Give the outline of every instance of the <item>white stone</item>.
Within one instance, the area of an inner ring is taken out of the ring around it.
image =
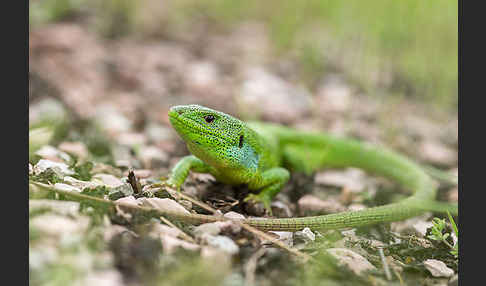
[[[70,156],[68,154],[57,149],[52,146],[48,145],[43,145],[39,150],[35,152],[35,154],[45,159],[56,158],[62,159],[62,160],[67,162],[70,160]]]
[[[445,263],[439,260],[433,259],[428,259],[423,262],[423,263],[426,269],[435,277],[450,277],[454,275],[454,271],[451,269],[447,267]]]
[[[101,183],[94,181],[85,181],[79,180],[75,178],[69,176],[65,176],[63,179],[64,182],[74,187],[81,189],[81,190],[85,188],[95,188],[98,186],[102,185]]]
[[[93,181],[97,181],[109,187],[113,188],[118,187],[124,184],[124,182],[120,179],[110,174],[97,174],[93,176]]]
[[[219,249],[231,255],[236,254],[239,252],[239,247],[234,242],[234,241],[229,238],[225,236],[217,235],[218,236],[207,235],[203,235],[203,240],[209,245]]]
[[[34,167],[34,174],[37,175],[41,174],[49,169],[51,169],[57,173],[64,176],[67,175],[72,175],[76,173],[68,168],[70,167],[67,164],[43,159],[41,159]]]
[[[336,186],[340,187],[345,188],[352,192],[359,192],[363,191],[366,186],[366,177],[365,173],[361,170],[353,168],[349,168],[343,171],[325,171],[317,173],[315,177],[315,182],[318,184],[322,184]]]
[[[128,196],[119,199],[115,201],[115,203],[131,205],[132,206],[138,206],[142,204],[142,202],[136,199],[132,196]]]
[[[184,214],[189,214],[191,213],[182,206],[175,201],[171,199],[165,198],[164,199],[160,198],[138,198],[140,199],[136,199],[141,202],[143,206],[150,207],[161,210],[163,212],[178,212]]]
[[[279,231],[268,231],[277,235],[279,236],[278,240],[282,242],[291,247],[293,246],[293,232]]]
[[[164,253],[172,253],[177,247],[181,247],[187,250],[199,250],[200,246],[196,244],[185,241],[174,237],[170,235],[162,234],[161,233],[160,237],[162,244]]]
[[[236,220],[241,219],[245,219],[244,215],[241,214],[233,211],[231,211],[229,212],[224,214],[224,217],[231,219],[235,219]]]
[[[358,275],[365,271],[376,269],[376,267],[371,264],[367,259],[360,255],[348,249],[344,248],[331,248],[326,250],[337,259],[341,265],[345,265],[352,271]]]
[[[89,154],[89,152],[85,144],[81,142],[63,142],[58,146],[59,150],[72,154],[76,155],[78,158],[83,159],[87,158]]]

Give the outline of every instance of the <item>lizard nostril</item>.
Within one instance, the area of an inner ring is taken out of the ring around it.
[[[179,110],[176,112],[180,115],[184,114],[183,113],[183,110]]]

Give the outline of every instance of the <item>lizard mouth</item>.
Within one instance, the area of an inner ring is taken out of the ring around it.
[[[201,142],[189,135],[195,135],[199,137],[210,137],[218,141],[223,141],[224,143],[228,143],[226,139],[220,134],[216,133],[202,125],[202,124],[191,119],[183,116],[178,111],[171,109],[168,114],[170,122],[174,129],[182,136],[184,140],[188,140],[197,145],[201,145]]]

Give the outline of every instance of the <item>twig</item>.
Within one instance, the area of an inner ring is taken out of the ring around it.
[[[190,242],[195,243],[195,241],[191,236],[187,234],[175,225],[170,221],[164,217],[162,216],[158,218],[160,219],[160,220],[169,226],[173,228],[178,229],[181,233],[182,238]]]
[[[384,269],[387,280],[391,281],[391,276],[387,261],[386,260],[383,252],[383,248],[381,247],[379,247],[378,250],[380,256]]]
[[[255,273],[257,265],[258,259],[265,254],[266,250],[265,248],[260,248],[259,250],[252,255],[245,266],[244,273],[245,271],[245,286],[249,286],[256,285],[255,282]]]
[[[260,239],[264,239],[269,241],[287,251],[290,253],[295,255],[304,259],[304,263],[305,262],[309,260],[313,260],[311,256],[296,249],[292,248],[288,246],[284,243],[276,239],[262,231],[259,230],[246,224],[236,221],[232,220],[241,226],[243,228],[259,237]]]
[[[204,203],[198,200],[179,192],[177,195],[184,199],[188,200],[206,210],[210,212],[223,218],[223,219],[231,221],[237,224],[246,230],[252,233],[258,237],[262,240],[267,240],[285,250],[292,254],[302,258],[307,261],[313,258],[310,255],[303,253],[296,249],[292,248],[288,246],[284,243],[280,241],[260,230],[236,220],[232,220],[220,215],[222,214],[219,211]]]
[[[287,251],[290,253],[302,258],[306,261],[313,258],[310,255],[303,253],[298,250],[291,248],[282,242],[255,228],[245,224],[237,220],[230,219],[223,216],[216,210],[210,206],[188,196],[183,194],[179,194],[183,199],[188,199],[192,202],[213,213],[217,214],[217,218],[210,216],[205,216],[212,220],[214,218],[214,221],[221,220],[231,221],[237,224],[243,228],[259,237],[260,239],[264,239],[269,241]],[[119,206],[136,211],[141,211],[147,213],[151,213],[155,212],[159,217],[166,214],[154,208],[144,207],[127,203],[109,201],[104,199],[83,194],[60,190],[53,187],[54,186],[32,181],[28,183],[49,191],[79,199],[95,201],[112,207]]]
[[[392,269],[394,273],[398,278],[400,283],[400,285],[404,285],[404,282],[399,272],[393,267],[392,268]]]
[[[136,177],[133,170],[131,169],[128,174],[128,181],[130,185],[131,185],[133,189],[135,194],[140,194],[142,190],[141,184],[140,183]]]
[[[180,193],[176,194],[185,200],[187,200],[196,205],[214,214],[214,215],[221,216],[221,212],[213,208],[207,204],[191,197],[182,193]]]

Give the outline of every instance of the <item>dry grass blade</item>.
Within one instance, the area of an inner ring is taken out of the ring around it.
[[[258,259],[264,255],[266,251],[266,249],[265,248],[261,248],[253,254],[248,261],[245,266],[244,273],[245,271],[245,286],[256,285],[255,280],[255,273],[257,265]]]
[[[116,206],[122,206],[125,208],[135,211],[139,211],[159,217],[167,215],[180,216],[180,214],[172,214],[160,212],[159,210],[153,208],[138,206],[127,203],[118,203],[100,198],[73,192],[55,189],[52,185],[48,185],[32,181],[28,184],[36,186],[45,190],[53,192],[77,199],[78,200],[89,200],[115,207]],[[307,261],[312,258],[312,257],[295,249],[291,248],[282,242],[259,230],[243,223],[237,220],[231,220],[220,215],[218,216],[209,216],[197,215],[203,217],[207,222],[229,220],[239,225],[243,228],[259,237],[260,239],[267,240],[290,253]],[[203,203],[184,194],[178,194],[182,198],[187,199],[196,204],[213,213],[218,214],[218,211],[208,205]],[[189,218],[196,215],[192,215]]]
[[[191,197],[186,195],[181,192],[177,192],[177,191],[167,187],[165,189],[171,196],[177,200],[183,199],[189,201],[194,204],[202,208],[207,211],[212,213],[215,215],[220,216],[221,212],[213,208],[207,204]]]
[[[252,233],[258,237],[263,240],[267,240],[290,253],[297,256],[302,258],[306,261],[312,258],[310,255],[303,253],[296,249],[292,248],[288,246],[284,243],[280,241],[260,230],[236,220],[232,220],[235,223],[239,225],[246,230]],[[177,193],[177,195],[186,200],[188,200],[206,210],[220,216],[220,212],[208,205],[182,193]],[[222,216],[220,217],[226,220],[230,220]]]
[[[167,219],[165,217],[162,216],[158,218],[160,219],[160,220],[169,226],[176,229],[180,231],[182,237],[181,238],[189,242],[194,243],[195,243],[195,240],[189,235],[183,231]]]

